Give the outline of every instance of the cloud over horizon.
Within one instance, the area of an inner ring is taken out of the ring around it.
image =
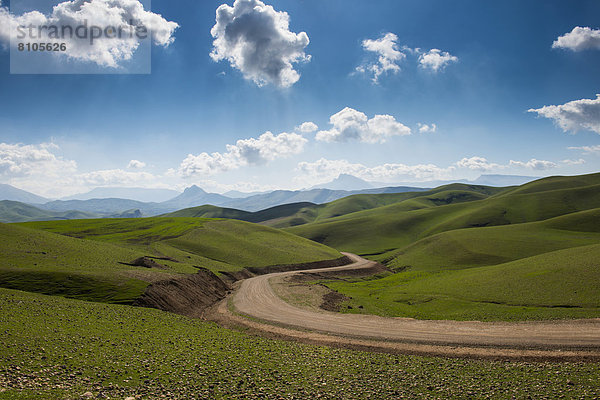
[[[411,135],[411,129],[398,121],[393,116],[387,115],[376,115],[370,119],[363,113],[349,107],[347,107],[330,117],[331,129],[319,131],[316,136],[316,140],[326,142],[343,142],[351,140],[356,140],[366,143],[384,143],[389,138],[396,136]]]
[[[211,31],[213,39],[213,49],[209,56],[216,62],[227,60],[232,67],[240,71],[246,79],[251,80],[259,86],[271,84],[281,88],[288,88],[294,84],[300,79],[300,75],[294,68],[293,64],[310,61],[310,55],[305,54],[304,50],[310,42],[308,36],[305,32],[295,33],[289,30],[289,15],[283,11],[276,11],[271,5],[267,5],[259,0],[235,0],[233,7],[223,3],[216,9],[216,22]]]
[[[58,146],[52,143],[44,143],[37,145],[31,145],[0,143],[0,175],[12,177],[11,178],[38,175],[56,177],[64,173],[74,172],[77,168],[76,162],[71,160],[65,160],[60,157],[55,155],[51,150],[57,150]]]
[[[422,164],[410,166],[398,163],[388,163],[372,167],[368,167],[359,163],[352,163],[346,160],[331,160],[322,158],[314,162],[300,162],[295,169],[313,182],[335,179],[341,174],[348,174],[366,180],[375,180],[389,182],[396,182],[400,180],[427,180],[449,178],[449,173],[454,170],[454,167],[442,168],[432,164]],[[296,180],[302,181],[302,177]]]
[[[530,169],[537,170],[542,171],[540,170],[545,170],[555,168],[558,166],[556,163],[550,161],[542,160],[538,160],[534,158],[526,162],[510,160],[510,166]]]
[[[584,99],[572,101],[561,105],[553,105],[547,106],[537,109],[529,109],[528,112],[536,113],[540,116],[553,120],[555,124],[559,126],[564,132],[576,133],[581,130],[588,130],[600,134],[600,94],[598,94],[596,99]]]
[[[600,145],[596,145],[592,146],[586,146],[572,147],[568,147],[569,150],[577,150],[581,151],[585,154],[600,154]]]
[[[494,163],[489,162],[485,157],[474,156],[469,158],[463,158],[455,164],[460,168],[465,168],[471,170],[479,171],[483,172],[490,171],[496,169],[503,168],[501,165]]]
[[[235,145],[227,145],[225,154],[217,152],[210,154],[204,152],[198,155],[189,154],[181,163],[178,170],[179,175],[183,177],[188,177],[196,175],[212,175],[221,172],[225,172],[237,169],[243,166],[254,165],[263,165],[270,161],[291,156],[302,152],[308,140],[296,133],[282,133],[275,135],[268,131],[256,138],[244,139],[238,140]]]
[[[322,158],[314,162],[299,162],[295,170],[302,175],[295,177],[296,182],[312,183],[329,181],[336,178],[341,174],[348,174],[369,181],[377,181],[387,183],[398,183],[423,182],[441,180],[453,180],[454,174],[462,169],[480,172],[486,172],[504,170],[511,168],[525,168],[540,171],[557,167],[557,164],[549,161],[533,159],[525,162],[511,160],[507,166],[491,162],[483,157],[476,156],[468,158],[464,158],[446,167],[441,167],[431,163],[425,164],[410,165],[399,163],[387,163],[370,167],[360,163],[352,163],[344,159],[338,160],[333,160]],[[569,165],[580,165],[582,160],[575,160]],[[565,159],[564,163],[568,164]]]

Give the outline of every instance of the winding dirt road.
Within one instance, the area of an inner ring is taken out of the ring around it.
[[[372,349],[381,351],[401,353],[484,358],[562,360],[600,360],[600,319],[566,321],[509,323],[495,322],[418,320],[405,318],[387,318],[369,315],[344,314],[298,308],[283,301],[273,290],[270,283],[271,278],[289,276],[297,274],[355,270],[372,268],[374,263],[352,254],[344,253],[355,262],[339,267],[277,273],[259,276],[244,280],[229,300],[224,300],[217,309],[218,320],[245,326],[261,332],[311,342],[347,347]]]

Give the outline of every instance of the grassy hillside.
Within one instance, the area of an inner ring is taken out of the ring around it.
[[[25,226],[79,238],[112,243],[121,246],[150,252],[157,256],[170,257],[214,270],[239,270],[248,266],[258,267],[279,264],[301,263],[341,257],[337,251],[320,244],[271,228],[236,220],[189,218],[158,218],[70,221],[35,222],[24,224]]]
[[[182,274],[196,273],[198,267],[208,268],[217,273],[221,271],[237,271],[247,267],[262,267],[279,264],[291,264],[338,258],[340,254],[335,250],[299,237],[270,228],[239,221],[188,218],[149,218],[145,219],[109,219],[35,222],[18,225],[0,224],[0,233],[3,239],[0,245],[0,287],[16,289],[90,300],[117,303],[130,303],[142,293],[149,282]],[[160,257],[156,260],[163,268],[150,268],[128,265],[142,256]]]
[[[401,249],[386,253],[377,257],[391,268],[405,268],[409,266],[414,269],[429,271],[447,269],[457,269],[498,264],[557,250],[600,243],[600,209],[594,209],[538,222],[492,227],[474,228],[454,230],[430,236],[413,243]]]
[[[294,233],[346,251],[355,252],[384,263],[397,273],[384,278],[352,283],[346,282],[331,282],[329,286],[353,298],[347,311],[424,318],[503,320],[592,317],[600,316],[597,291],[600,287],[600,267],[597,246],[600,242],[600,173],[586,176],[548,178],[477,199],[472,193],[465,193],[472,199],[462,202],[417,198],[286,229]],[[440,192],[439,196],[456,196],[457,192]]]
[[[13,225],[0,224],[0,287],[10,288],[95,301],[118,303],[128,303],[143,293],[147,283],[128,274],[136,269],[118,263],[129,262],[143,255],[143,253],[105,243],[82,240]]]
[[[0,350],[0,399],[78,399],[89,391],[96,398],[124,399],[128,397],[180,399],[203,398],[217,399],[246,398],[324,399],[427,398],[461,399],[472,392],[474,398],[598,398],[600,394],[600,369],[597,363],[534,363],[485,361],[404,356],[345,350],[263,338],[219,327],[215,324],[155,310],[87,302],[0,289],[0,331],[3,335]]]
[[[329,203],[319,205],[307,202],[282,205],[255,212],[250,212],[207,205],[185,209],[163,215],[165,217],[228,218],[263,224],[271,227],[282,228],[301,225],[334,217],[402,202],[405,210],[420,209],[445,204],[465,202],[484,199],[491,195],[503,192],[508,189],[473,185],[457,184],[451,184],[427,191],[408,192],[389,194],[362,194],[349,196]]]
[[[575,212],[597,208],[600,203],[600,174],[596,174],[583,179],[578,179],[581,185],[564,189],[545,190],[548,186],[548,180],[544,180],[541,191],[534,191],[539,183],[533,182],[511,192],[499,193],[486,199],[445,205],[439,202],[438,206],[409,210],[405,201],[389,205],[286,229],[287,231],[325,244],[344,251],[350,251],[362,254],[379,254],[404,247],[416,241],[438,233],[466,228],[505,225],[539,221]],[[560,188],[565,178],[556,178]],[[414,205],[411,198],[409,205]],[[591,182],[596,184],[586,185]]]
[[[362,282],[331,282],[328,286],[352,297],[349,310],[381,315],[433,319],[485,320],[520,320],[570,318],[597,318],[600,314],[600,264],[600,244],[570,248],[527,257],[508,263],[457,270],[428,271],[412,269],[380,279]]]
[[[197,207],[193,207],[162,215],[162,217],[168,217],[221,218],[234,219],[257,223],[293,215],[304,209],[313,209],[318,207],[316,204],[306,202],[302,203],[295,203],[278,206],[255,212],[251,212],[235,209],[218,207],[210,205],[205,205]]]

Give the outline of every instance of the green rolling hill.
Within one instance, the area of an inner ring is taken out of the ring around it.
[[[130,303],[140,296],[151,282],[197,272],[200,266],[217,273],[238,271],[248,267],[260,268],[273,265],[299,263],[341,258],[337,251],[306,239],[270,228],[240,221],[191,218],[137,218],[133,219],[103,219],[36,222],[18,224],[0,224],[0,287],[95,301],[114,303]],[[157,263],[159,267],[135,266],[133,261],[145,256]]]
[[[341,250],[355,252],[383,263],[396,273],[363,281],[329,282],[328,286],[350,297],[348,311],[421,318],[499,320],[600,317],[600,246],[600,173],[582,176],[546,178],[518,187],[491,193],[446,190],[438,194],[438,199],[418,197],[285,229],[289,232],[323,243]]]
[[[569,182],[569,178],[548,178],[528,184],[516,189],[508,189],[482,199],[464,202],[450,202],[446,204],[438,199],[437,204],[428,204],[418,208],[414,199],[407,200],[372,209],[348,214],[286,229],[287,231],[328,245],[344,251],[350,251],[362,254],[380,254],[407,246],[416,241],[438,233],[459,229],[516,224],[543,220],[563,215],[600,207],[600,173],[584,177],[576,177],[577,185],[570,183],[568,188],[561,188],[565,182]],[[446,198],[453,198],[455,193],[446,190]]]
[[[234,209],[207,205],[189,208],[162,215],[164,217],[228,218],[261,224],[277,228],[283,228],[301,225],[361,211],[404,202],[402,207],[406,210],[420,209],[445,204],[465,202],[484,199],[491,195],[503,192],[510,189],[462,184],[452,184],[426,191],[407,192],[388,194],[359,194],[350,196],[328,203],[319,205],[307,202],[282,205],[255,212],[250,212]]]

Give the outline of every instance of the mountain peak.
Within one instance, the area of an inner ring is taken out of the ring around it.
[[[203,194],[208,193],[197,185],[192,185],[184,190],[183,194]]]
[[[311,189],[321,189],[344,190],[356,190],[369,189],[374,187],[371,183],[352,175],[343,173],[336,178],[330,182],[317,185],[312,187]]]

